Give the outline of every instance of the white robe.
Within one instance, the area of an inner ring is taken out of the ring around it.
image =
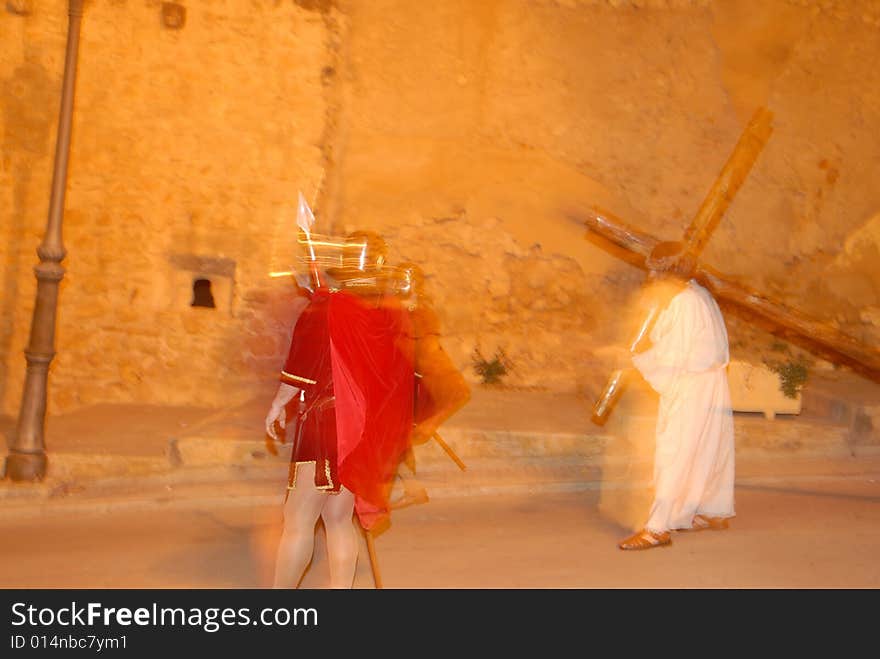
[[[729,359],[728,336],[720,309],[707,290],[692,280],[671,301],[658,318],[650,334],[652,348],[633,356],[633,363],[660,397],[657,421],[654,473],[654,499],[646,528],[656,532],[691,527],[695,513],[715,517],[734,516],[734,439],[732,413],[726,370]]]

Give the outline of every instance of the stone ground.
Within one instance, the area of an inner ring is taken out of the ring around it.
[[[396,511],[392,527],[375,540],[384,588],[880,588],[880,462],[873,461],[873,473],[831,480],[811,479],[737,485],[737,517],[727,531],[677,534],[671,547],[636,553],[621,552],[614,546],[624,530],[597,514],[596,492],[550,494],[539,496],[507,495],[445,499]],[[230,504],[218,491],[213,497],[188,506],[160,505],[135,509],[117,508],[6,519],[3,523],[4,542],[0,580],[2,587],[128,588],[260,588],[270,586],[274,543],[278,533],[278,506]],[[319,533],[313,565],[301,585],[320,589],[328,583],[323,541]],[[367,551],[362,545],[355,588],[373,588]]]
[[[622,419],[635,419],[622,401],[618,421],[599,428],[589,420],[590,401],[541,392],[477,389],[471,403],[443,427],[443,437],[468,466],[463,472],[433,443],[417,448],[418,477],[430,495],[429,503],[394,510],[391,526],[375,538],[384,588],[877,588],[880,578],[880,449],[864,419],[877,399],[877,385],[849,381],[817,383],[805,398],[802,415],[772,419],[737,413],[737,517],[726,532],[677,533],[671,547],[636,553],[620,552],[615,545],[642,511],[648,496],[649,453],[632,438],[633,427],[650,427],[650,419],[624,425]],[[267,587],[270,582],[286,469],[285,447],[267,446],[260,430],[266,399],[230,410],[103,405],[47,421],[47,443],[52,467],[45,481],[33,485],[0,481],[0,587],[163,588]],[[323,536],[319,528],[313,564],[301,585],[321,589],[327,581]],[[354,587],[374,587],[364,542]]]

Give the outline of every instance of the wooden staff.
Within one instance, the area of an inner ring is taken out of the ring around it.
[[[436,431],[432,437],[448,455],[458,466],[462,471],[466,471],[466,466],[452,449],[440,436]]]
[[[366,529],[364,530],[366,538],[369,557],[370,558],[371,568],[375,589],[383,589],[381,576],[375,550],[373,534],[370,530]]]

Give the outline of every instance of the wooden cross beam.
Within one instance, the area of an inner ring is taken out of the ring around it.
[[[688,251],[695,255],[700,253],[735,195],[745,180],[755,161],[772,133],[772,113],[764,107],[757,109],[740,138],[732,153],[713,185],[685,234],[684,238]]]
[[[727,276],[704,264],[698,264],[696,274],[717,298],[730,303],[767,321],[787,334],[801,338],[813,349],[824,353],[834,361],[845,363],[873,379],[880,379],[880,350],[865,344],[831,326],[733,281]],[[609,214],[599,211],[590,211],[584,220],[589,230],[637,257],[642,263],[659,240],[651,235],[635,230]]]

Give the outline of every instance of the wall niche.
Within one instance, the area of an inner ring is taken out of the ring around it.
[[[174,253],[168,256],[172,267],[171,274],[169,302],[173,308],[181,310],[201,311],[219,313],[223,315],[231,315],[232,311],[236,262],[230,258],[194,254]]]

